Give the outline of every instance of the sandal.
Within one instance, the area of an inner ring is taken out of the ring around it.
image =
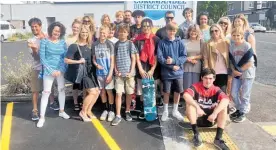
[[[74,109],[75,111],[79,111],[80,109],[79,104],[74,104]]]
[[[92,120],[89,118],[85,115],[84,116],[81,110],[79,114],[79,115],[84,122],[90,122]]]
[[[90,119],[96,119],[96,117],[92,112],[88,112],[87,115]]]

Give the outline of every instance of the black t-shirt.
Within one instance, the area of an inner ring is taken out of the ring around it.
[[[137,25],[135,24],[131,26],[130,29],[130,33],[128,38],[131,39],[141,33],[142,33],[142,27],[138,28],[137,29]]]
[[[166,38],[167,36],[166,27],[164,27],[159,29],[158,29],[156,33],[156,37],[157,36],[162,40]],[[177,29],[179,30],[177,31],[175,36],[180,38],[183,39],[184,39],[184,36],[185,38],[183,31],[181,29]]]
[[[92,54],[91,50],[87,45],[81,46],[79,45],[80,50],[82,54],[82,55],[86,62],[86,66],[88,74],[89,75],[91,75],[92,67],[92,60],[91,56]],[[71,44],[68,49],[68,51],[66,55],[66,58],[74,60],[80,60],[81,58],[80,54],[78,50],[77,44]],[[77,72],[78,70],[79,64],[69,64],[68,67],[67,71],[73,79],[74,78],[77,76]]]
[[[159,63],[157,61],[157,65],[154,72],[153,76],[155,80],[158,79],[160,79],[160,75],[161,75],[160,71],[161,71]],[[141,41],[137,41],[134,43],[136,47],[139,54],[139,56],[143,48],[143,46],[145,42],[144,40],[139,40]],[[149,62],[146,62],[146,63],[142,61],[141,62],[142,68],[146,71],[148,72],[151,68],[151,64],[150,66]],[[157,56],[157,54],[158,44],[160,40],[156,35],[154,38],[155,48],[155,52],[154,50],[155,56]],[[138,66],[136,67],[137,71],[137,78],[141,79],[142,77],[140,76]]]

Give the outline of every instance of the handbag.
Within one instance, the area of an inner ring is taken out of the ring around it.
[[[82,82],[83,78],[87,76],[87,72],[86,63],[82,64],[79,64],[79,68],[78,69],[76,78],[75,83],[79,83],[77,84],[81,83],[81,80]],[[80,50],[79,45],[77,45],[77,48],[81,57],[82,58],[83,58],[82,54]]]

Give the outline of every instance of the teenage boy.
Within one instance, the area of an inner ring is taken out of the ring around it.
[[[132,117],[130,113],[130,107],[132,98],[132,94],[134,93],[135,84],[135,80],[134,78],[135,74],[136,56],[137,51],[133,43],[127,39],[129,34],[129,26],[124,24],[119,26],[119,40],[115,45],[115,72],[116,76],[115,80],[116,98],[116,116],[114,120],[112,121],[112,125],[117,125],[120,123],[121,119],[121,111],[122,97],[122,93],[126,93],[126,120],[128,121],[132,121]]]
[[[178,110],[178,106],[180,97],[180,93],[184,92],[183,91],[183,71],[184,73],[183,64],[185,63],[187,54],[186,49],[183,42],[182,42],[180,38],[176,37],[175,36],[178,29],[178,26],[174,23],[170,23],[166,25],[167,37],[159,42],[158,49],[158,61],[161,65],[161,77],[163,81],[164,103],[164,112],[163,112],[161,120],[163,121],[167,121],[169,116],[168,109],[169,98],[171,90],[171,87],[174,87],[174,101],[172,115],[178,119],[183,121],[183,117]]]
[[[138,35],[138,34],[142,33],[142,27],[141,23],[144,17],[145,17],[145,13],[143,11],[139,10],[135,10],[132,14],[133,19],[134,17],[135,23],[135,24],[130,27],[130,31],[129,38],[130,40],[134,40]]]

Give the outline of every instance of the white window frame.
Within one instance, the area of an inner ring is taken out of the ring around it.
[[[254,1],[249,1],[249,8],[254,8]],[[251,7],[251,5],[252,5],[252,6]]]

